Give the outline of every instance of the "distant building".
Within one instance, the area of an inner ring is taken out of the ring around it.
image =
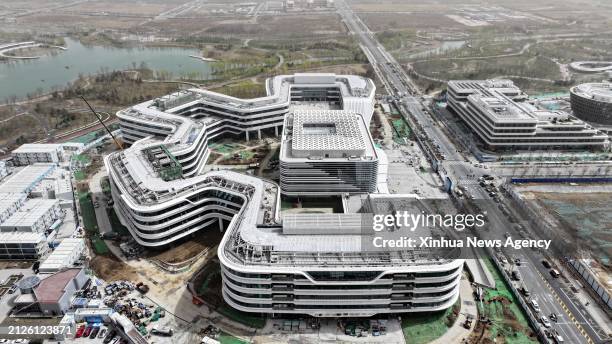
[[[571,107],[574,115],[583,120],[594,123],[606,125],[612,125],[612,83],[587,83],[573,87],[570,91]]]
[[[59,163],[62,159],[63,150],[61,144],[25,144],[12,151],[12,155],[14,160],[15,165],[20,166],[28,165],[36,163]]]
[[[592,126],[564,111],[552,111],[538,108],[530,102],[528,96],[524,93],[510,80],[501,80],[464,80],[448,82],[448,105],[482,140],[488,149],[568,149],[583,148],[602,149],[608,145],[607,136]]]
[[[16,232],[12,233],[0,233],[0,260],[37,260],[46,254],[49,248],[46,238],[43,233],[37,233],[33,232],[29,233],[25,232]]]
[[[280,180],[282,193],[289,195],[336,195],[346,193],[370,193],[376,190],[378,167],[378,158],[368,128],[361,115],[340,110],[301,110],[288,114],[285,118],[284,129],[281,143],[280,160]]]

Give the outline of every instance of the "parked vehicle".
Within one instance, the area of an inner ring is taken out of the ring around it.
[[[86,325],[80,325],[82,326],[78,327],[75,333],[75,338],[79,338],[82,337],[85,330]]]
[[[172,336],[173,334],[173,330],[172,328],[164,327],[155,327],[151,330],[151,334],[153,334],[163,336]]]
[[[546,260],[542,260],[542,263],[545,268],[550,269],[552,267],[550,263]]]
[[[554,278],[559,278],[561,275],[559,271],[555,269],[551,269],[550,272],[551,276]]]
[[[530,304],[534,311],[538,313],[540,312],[540,308],[538,302],[534,299],[533,298],[530,302]]]
[[[96,338],[96,336],[97,336],[100,329],[100,327],[98,326],[94,326],[89,336],[90,339]]]

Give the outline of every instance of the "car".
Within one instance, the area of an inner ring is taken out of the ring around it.
[[[120,337],[114,337],[110,343],[108,344],[116,344],[120,341]]]
[[[100,327],[96,326],[92,329],[92,330],[89,336],[90,339],[96,338],[97,335],[100,329]]]
[[[533,299],[530,302],[530,304],[533,309],[536,313],[538,313],[540,312],[540,308],[538,303],[537,300]]]
[[[85,325],[80,325],[82,326],[78,327],[75,333],[75,338],[79,338],[82,337],[86,327]]]
[[[163,336],[172,336],[173,334],[173,330],[172,328],[160,327],[155,327],[151,330],[151,334]]]
[[[555,322],[558,322],[558,318],[556,314],[555,313],[551,313],[549,316],[550,319]]]
[[[108,344],[114,338],[116,334],[116,331],[112,330],[114,331],[110,331],[106,336],[103,341],[104,344]]]
[[[513,280],[520,281],[521,279],[520,274],[516,271],[512,271],[511,276]]]
[[[542,260],[542,263],[545,268],[550,269],[552,267],[550,263],[551,262],[549,262],[546,260]]]
[[[529,290],[523,286],[519,290],[525,297],[529,297],[531,294]]]
[[[0,339],[0,344],[4,344],[9,343],[9,340],[7,339]]]
[[[561,275],[559,271],[555,269],[551,269],[550,272],[551,276],[554,278],[559,278]]]
[[[514,264],[518,266],[521,266],[522,262],[521,262],[520,258],[515,258],[514,260]]]
[[[107,328],[103,327],[101,327],[98,335],[98,338],[104,338],[107,333]]]
[[[90,325],[88,326],[87,326],[83,333],[83,337],[89,337],[90,334],[93,328],[94,327]]]
[[[12,294],[16,291],[17,287],[16,285],[12,285],[8,292],[10,294]]]
[[[554,343],[559,344],[564,342],[564,338],[555,330],[553,334],[553,339]]]
[[[552,326],[549,320],[546,316],[542,315],[539,320],[545,328],[550,328]]]

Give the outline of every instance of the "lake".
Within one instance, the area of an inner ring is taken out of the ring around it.
[[[88,75],[100,72],[103,67],[111,71],[131,69],[145,63],[148,68],[158,72],[170,73],[173,79],[188,77],[200,79],[211,79],[211,69],[209,63],[188,56],[202,54],[198,49],[176,48],[153,48],[149,47],[121,48],[106,46],[86,46],[73,39],[66,39],[67,50],[63,51],[58,49],[53,54],[36,59],[23,61],[11,60],[7,62],[0,62],[0,101],[4,101],[11,96],[22,98],[38,90],[45,92],[52,91],[54,87],[63,87],[78,78],[79,74]],[[19,51],[15,51],[15,55],[19,55]]]

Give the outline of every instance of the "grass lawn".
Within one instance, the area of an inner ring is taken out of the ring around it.
[[[86,175],[85,175],[84,171],[80,170],[74,172],[75,179],[78,181],[84,180],[86,179]]]
[[[126,235],[130,235],[129,230],[122,224],[121,223],[114,209],[115,208],[107,208],[106,210],[108,215],[112,230],[118,233],[123,236]]]
[[[402,315],[402,328],[407,344],[423,344],[428,343],[442,336],[454,322],[456,318],[453,314],[453,309],[460,307],[460,299],[453,306],[444,311],[427,313],[415,314],[410,313]]]
[[[536,339],[528,336],[532,332],[529,326],[527,318],[520,307],[516,297],[509,288],[498,269],[489,258],[485,262],[489,271],[491,272],[495,280],[496,290],[486,290],[485,299],[482,307],[478,302],[479,313],[487,316],[494,322],[489,330],[492,340],[499,336],[504,337],[505,343],[512,344],[538,343]],[[509,304],[493,301],[503,297],[511,302]]]
[[[221,332],[218,338],[216,339],[222,344],[246,344],[250,342],[245,341],[231,335],[224,332]]]
[[[92,246],[96,254],[105,255],[109,253],[109,249],[106,244],[99,236],[99,230],[96,216],[94,207],[91,198],[91,194],[88,192],[79,192],[78,195],[79,202],[83,221],[83,226],[88,234],[91,241]]]
[[[266,319],[249,313],[241,312],[230,307],[224,304],[223,306],[219,307],[216,311],[225,316],[233,320],[248,326],[255,328],[263,328],[265,325]]]
[[[83,226],[88,232],[93,233],[98,233],[98,227],[97,220],[94,207],[91,198],[91,194],[87,192],[87,193],[83,192],[79,192],[78,195],[83,221]]]
[[[91,242],[96,254],[102,255],[106,255],[110,252],[108,247],[104,241],[96,235],[92,235],[94,236],[91,236]]]

